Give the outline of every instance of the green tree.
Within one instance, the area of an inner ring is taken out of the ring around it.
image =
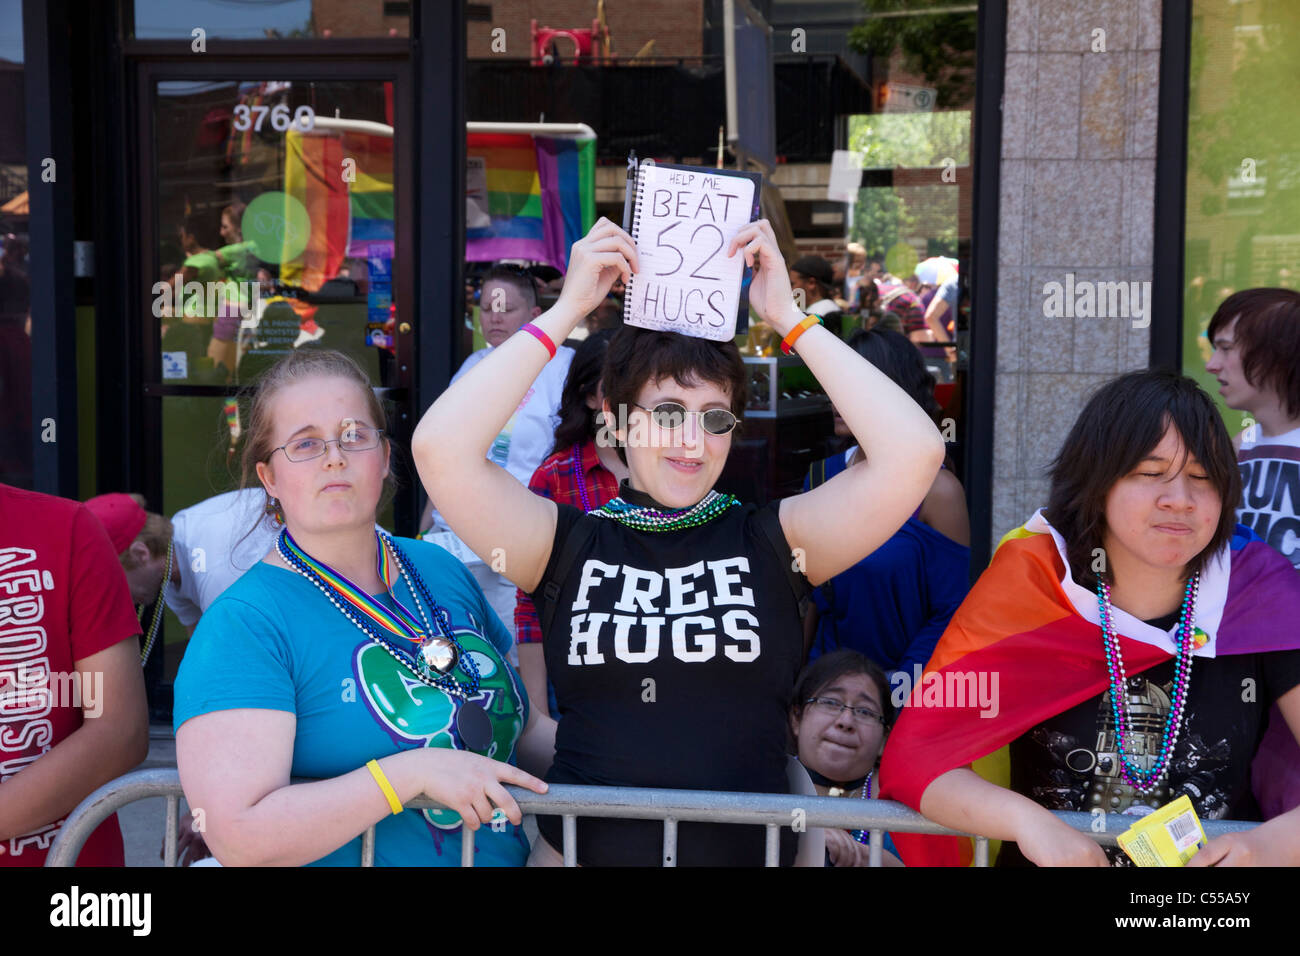
[[[928,8],[950,8],[957,5],[956,0],[862,0],[869,18],[849,31],[849,44],[852,49],[886,59],[896,50],[902,52],[906,71],[924,76],[936,89],[936,104],[941,110],[968,107],[973,100],[977,18],[974,10],[959,13],[923,12]]]

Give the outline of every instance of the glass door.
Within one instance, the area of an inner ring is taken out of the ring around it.
[[[329,348],[348,354],[363,368],[388,412],[387,431],[404,448],[412,423],[414,328],[401,306],[412,299],[411,226],[399,212],[406,183],[399,125],[409,88],[404,63],[285,62],[273,68],[233,61],[190,65],[142,63],[138,74],[140,247],[134,251],[138,266],[139,339],[142,358],[145,492],[168,515],[238,486],[241,443],[239,393],[279,359],[298,350]],[[414,533],[414,479],[408,479],[403,496],[378,517],[381,524],[399,533]],[[179,645],[186,636],[169,614],[168,644]],[[168,647],[168,663],[174,666],[178,648]]]

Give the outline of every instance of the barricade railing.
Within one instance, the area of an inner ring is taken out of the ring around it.
[[[664,825],[663,864],[672,867],[677,859],[677,823],[685,822],[761,825],[766,827],[765,866],[778,866],[780,830],[785,827],[860,830],[869,832],[869,866],[880,866],[885,832],[974,836],[974,866],[989,866],[987,838],[947,828],[896,802],[782,794],[762,794],[707,791],[552,785],[545,795],[516,787],[506,787],[524,814],[559,815],[562,819],[564,866],[577,866],[576,820],[581,817],[663,820]],[[109,782],[88,796],[67,818],[48,855],[46,866],[73,866],[88,836],[111,814],[138,800],[165,797],[164,866],[176,867],[179,806],[183,793],[176,769],[152,769],[133,772]],[[1055,817],[1104,846],[1116,846],[1116,839],[1135,819],[1125,814],[1054,811]],[[1250,829],[1258,824],[1240,821],[1201,821],[1207,838]],[[361,836],[361,866],[374,866],[375,832],[372,825]],[[462,828],[462,866],[473,866],[475,831]],[[434,809],[443,805],[422,796],[405,804],[408,809]]]

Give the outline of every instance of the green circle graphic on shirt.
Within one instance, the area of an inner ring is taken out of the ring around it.
[[[356,650],[355,664],[365,703],[372,716],[391,733],[403,739],[423,742],[423,746],[468,750],[454,729],[456,710],[461,704],[450,696],[418,680],[383,648],[371,641]],[[474,700],[487,711],[492,723],[492,738],[486,749],[475,752],[491,758],[508,760],[522,731],[524,708],[522,692],[511,669],[503,664],[497,650],[472,628],[453,628],[458,643],[479,667],[479,694]],[[439,829],[458,829],[462,823],[460,816],[450,809],[423,810],[425,818]],[[464,682],[468,676],[458,668],[455,675]]]
[[[294,196],[280,191],[268,191],[258,196],[248,203],[241,220],[241,228],[244,240],[254,243],[257,257],[267,262],[292,261],[306,249],[311,230],[311,219],[303,203]]]
[[[905,278],[913,274],[919,260],[915,249],[909,244],[905,242],[898,242],[887,251],[885,261],[885,267],[888,272],[899,278]]]

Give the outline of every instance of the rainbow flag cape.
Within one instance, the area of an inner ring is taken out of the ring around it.
[[[471,200],[485,201],[476,191],[484,187],[487,220],[471,215],[467,227],[466,260],[489,261],[504,258],[526,259],[551,265],[563,272],[566,268],[569,248],[589,230],[595,219],[594,169],[595,140],[534,136],[522,134],[470,133],[466,141],[472,171],[467,182]],[[485,183],[476,185],[474,170],[479,170]]]
[[[883,796],[918,809],[925,788],[940,775],[993,753],[1051,717],[1105,692],[1108,686],[1096,597],[1069,578],[1062,539],[1039,512],[1024,526],[1004,537],[991,563],[952,618],[885,747],[882,766]],[[1288,561],[1240,524],[1231,543],[1205,567],[1200,585],[1193,654],[1204,657],[1300,648],[1300,579]],[[1127,673],[1133,675],[1172,658],[1174,647],[1168,635],[1115,608],[1114,616]],[[973,853],[970,839],[895,833],[894,839],[908,865],[969,865]],[[998,677],[999,700],[996,714],[982,716],[977,703],[965,700],[969,706],[936,706],[934,688],[960,684],[982,672]]]

